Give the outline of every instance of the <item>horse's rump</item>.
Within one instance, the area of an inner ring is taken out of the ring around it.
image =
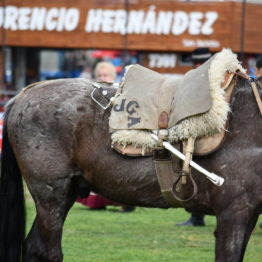
[[[3,139],[1,157],[1,167],[0,190],[0,239],[0,253],[1,261],[13,262],[20,261],[20,256],[22,252],[22,245],[25,235],[25,213],[23,183],[20,170],[12,149],[7,131],[9,115],[13,105],[13,101],[10,101],[5,113],[3,132]]]

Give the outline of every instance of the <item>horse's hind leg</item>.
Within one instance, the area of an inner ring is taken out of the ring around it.
[[[60,262],[63,260],[63,256],[61,247],[62,233],[62,228],[68,211],[74,202],[76,197],[76,193],[70,177],[58,177],[47,183],[43,181],[30,181],[29,186],[36,205],[36,217],[32,227],[26,239],[24,249],[24,262],[38,262],[42,261],[49,262]]]
[[[244,257],[245,251],[251,234],[254,228],[258,218],[258,216],[254,214],[253,210],[247,208],[243,208],[243,204],[237,208],[231,207],[227,209],[222,211],[222,213],[217,216],[217,228],[215,233],[216,239],[216,262],[242,262]]]

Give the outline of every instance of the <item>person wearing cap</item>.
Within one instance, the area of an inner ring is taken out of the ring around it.
[[[193,67],[196,68],[206,62],[212,55],[209,48],[203,47],[199,48],[198,48],[193,51],[191,56],[192,56]]]
[[[193,67],[196,68],[198,67],[207,61],[212,55],[209,49],[210,48],[202,47],[200,48],[198,48],[193,51],[191,57],[192,57]],[[186,221],[181,223],[175,224],[178,226],[205,226],[204,216],[203,214],[195,213],[191,213],[191,217]]]

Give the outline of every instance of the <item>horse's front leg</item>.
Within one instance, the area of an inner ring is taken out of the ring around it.
[[[215,232],[216,242],[216,249],[215,253],[216,257],[215,262],[242,262],[244,257],[246,247],[253,229],[255,227],[258,217],[259,216],[255,215],[253,210],[247,206],[243,209],[243,203],[240,205],[230,206],[217,215],[217,227]]]

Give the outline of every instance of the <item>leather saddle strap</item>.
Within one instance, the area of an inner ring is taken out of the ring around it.
[[[193,152],[194,150],[194,146],[195,138],[191,137],[189,137],[188,140],[184,141],[183,145],[183,149],[185,157],[185,160],[183,164],[183,169],[182,169],[185,176],[182,177],[181,182],[182,184],[186,184],[187,182],[186,178],[187,176],[191,171],[190,162],[192,159]]]
[[[256,83],[258,86],[258,87],[262,89],[262,83],[258,80],[257,79]]]
[[[262,103],[260,95],[257,88],[257,84],[253,81],[251,80],[251,85],[256,101],[260,111],[261,116],[262,114]],[[251,78],[246,74],[239,72],[237,72],[233,73],[239,76],[248,80],[250,80]]]
[[[178,178],[179,177],[178,173],[174,172],[173,165],[178,166],[180,165],[179,160],[174,158],[173,160],[171,153],[165,149],[160,149],[162,150],[155,150],[154,153],[154,161],[156,172],[162,195],[167,202],[169,204],[174,207],[182,207],[181,202],[180,202],[174,197],[173,190],[173,186],[175,182]],[[180,147],[180,144],[175,147]]]
[[[253,81],[252,80],[251,85],[255,98],[260,111],[261,116],[262,114],[262,103],[260,95],[258,91],[256,83]]]

